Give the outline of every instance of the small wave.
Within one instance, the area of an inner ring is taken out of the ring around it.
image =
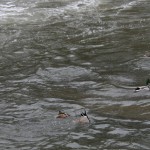
[[[10,4],[6,4],[8,5],[0,5],[0,20],[2,24],[5,23],[3,24],[8,23],[13,23],[18,21],[18,17],[20,21],[21,20],[24,20],[24,18],[22,18],[22,14],[23,15],[25,14],[25,10],[28,8],[19,6],[18,7],[14,5]]]
[[[133,7],[140,3],[142,0],[133,0],[135,1],[131,1],[127,3],[123,4],[119,6],[116,6],[112,9],[117,9],[118,11],[117,10],[117,15],[121,12],[125,10],[131,9]]]
[[[76,79],[78,79],[84,76],[85,77],[95,76],[95,72],[94,74],[91,70],[84,69],[86,68],[77,67],[69,66],[71,67],[55,68],[47,68],[46,70],[42,70],[40,67],[36,74],[40,77],[47,79],[50,81],[56,82],[65,81],[65,82],[72,81]]]
[[[0,17],[1,17],[0,21],[4,23],[9,23],[31,22],[44,21],[49,20],[50,17],[54,17],[66,14],[70,13],[74,14],[74,10],[76,12],[87,11],[91,11],[91,8],[95,9],[102,1],[96,0],[89,0],[77,1],[73,0],[75,1],[63,1],[59,2],[55,1],[56,5],[58,4],[58,7],[51,7],[52,3],[50,2],[41,1],[33,3],[29,2],[26,4],[9,3],[3,4],[0,5]],[[60,3],[65,3],[62,5],[60,5]]]
[[[12,15],[10,16],[14,15],[18,15],[16,14],[23,12],[26,8],[21,7],[17,7],[14,5],[0,5],[0,15],[1,17],[6,16]]]

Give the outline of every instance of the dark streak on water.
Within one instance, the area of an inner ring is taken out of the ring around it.
[[[91,150],[104,149],[121,149],[150,150],[150,91],[142,91],[138,93],[134,93],[134,87],[141,85],[145,85],[145,81],[150,75],[150,58],[144,55],[150,51],[150,39],[149,35],[150,29],[149,9],[150,4],[149,0],[126,0],[122,1],[87,0],[65,0],[57,1],[31,0],[27,2],[15,0],[9,1],[2,0],[0,3],[0,110],[0,149],[23,150],[62,149],[66,150],[75,149],[87,149]],[[65,120],[57,120],[55,117],[59,110],[63,110],[75,117],[75,110],[83,107],[85,107],[92,122],[90,125],[77,125],[72,122],[72,118]]]

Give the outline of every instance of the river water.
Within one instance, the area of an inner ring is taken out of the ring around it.
[[[150,51],[150,20],[149,16],[150,12],[150,0],[27,0],[1,0],[0,5],[0,110],[0,150],[9,150],[54,150],[58,149],[65,150],[76,149],[80,150],[117,149],[150,150],[150,91],[134,92],[134,87],[141,85],[145,85],[146,78],[150,78],[150,57],[145,55]],[[75,117],[75,111],[82,108],[85,108],[92,123],[78,125],[72,123],[72,120],[63,120],[54,118],[60,109]]]

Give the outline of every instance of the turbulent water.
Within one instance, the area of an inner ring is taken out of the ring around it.
[[[134,87],[145,85],[146,78],[150,78],[150,58],[148,53],[150,52],[150,20],[149,16],[150,12],[150,0],[26,0],[0,0],[0,111],[0,150],[47,150],[49,149],[54,150],[58,149],[65,150],[75,149],[82,150],[115,149],[150,150],[150,91],[146,90],[134,93]],[[75,117],[75,110],[85,108],[88,113],[89,117],[92,121],[89,125],[85,124],[78,125],[69,120],[56,119],[57,111],[62,110]]]

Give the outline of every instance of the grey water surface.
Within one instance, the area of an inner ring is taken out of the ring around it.
[[[150,91],[133,92],[135,87],[145,85],[146,78],[150,78],[150,57],[146,54],[150,52],[150,0],[25,0],[1,0],[0,3],[0,150],[83,150],[125,149],[132,150],[150,150]],[[62,110],[74,117],[76,115],[75,111],[85,107],[91,121],[91,124],[74,124],[71,119],[62,120],[56,118],[58,111]]]

